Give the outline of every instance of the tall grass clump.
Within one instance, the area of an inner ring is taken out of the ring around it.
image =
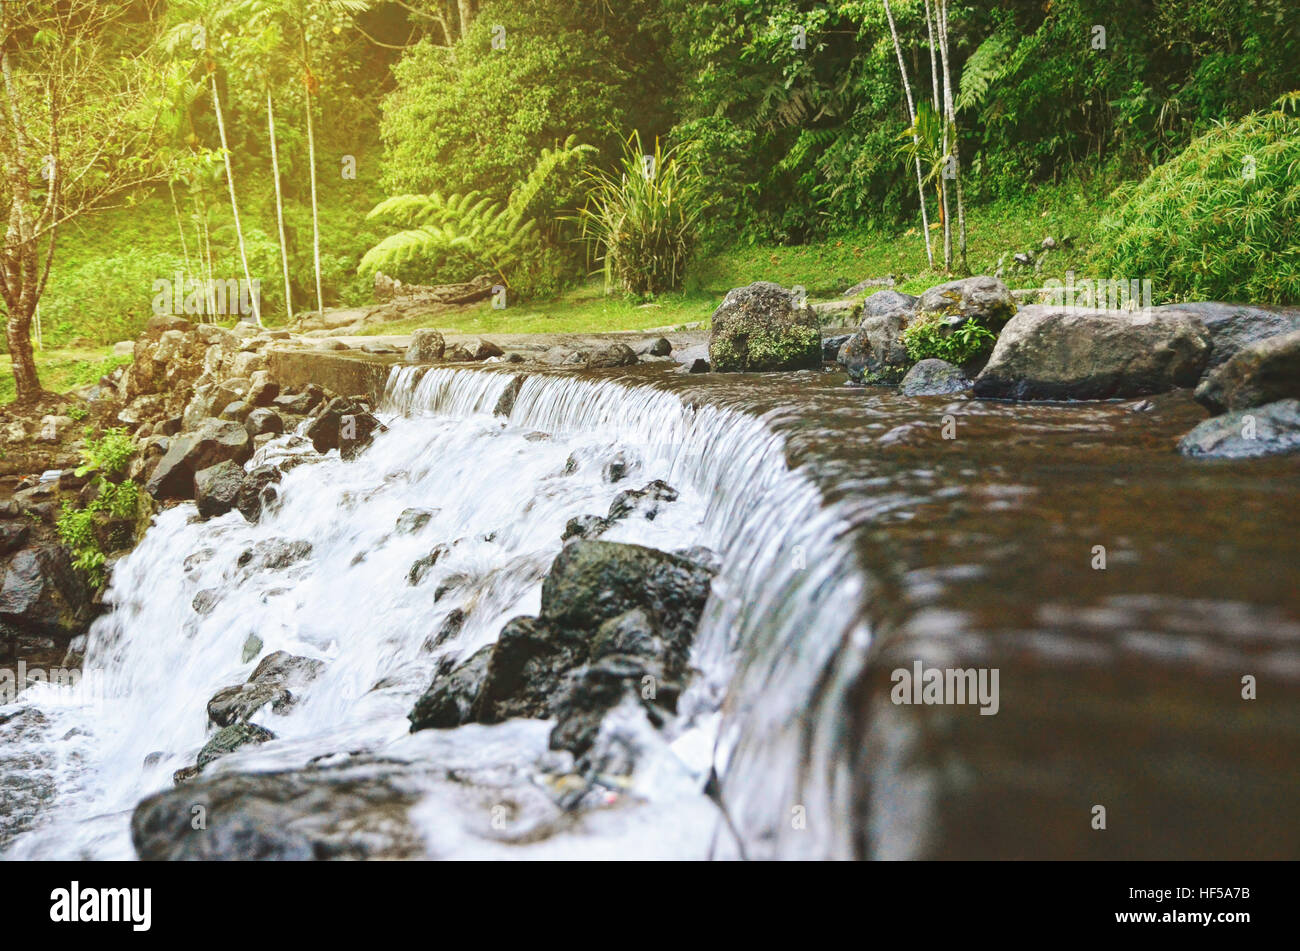
[[[1264,303],[1300,302],[1300,114],[1299,92],[1280,97],[1271,110],[1252,113],[1233,123],[1221,123],[1191,143],[1177,157],[1154,169],[1139,185],[1122,187],[1114,195],[1120,210],[1102,221],[1093,263],[1106,274],[1152,279],[1158,296],[1164,300],[1212,299]]]
[[[644,152],[638,133],[633,133],[624,143],[623,153],[615,172],[592,171],[589,175],[589,197],[579,216],[583,234],[596,259],[602,263],[607,292],[616,288],[634,297],[646,298],[679,288],[698,237],[700,219],[704,204],[702,182],[696,166],[675,148],[664,150],[657,137],[652,154]]]

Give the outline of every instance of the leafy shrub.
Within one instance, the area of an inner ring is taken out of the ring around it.
[[[580,216],[584,234],[604,268],[606,289],[617,287],[634,296],[653,295],[678,288],[695,245],[704,199],[697,170],[672,148],[665,152],[657,138],[653,153],[645,154],[638,133],[634,133],[626,142],[617,174],[594,172],[590,177],[592,190]]]
[[[1300,300],[1300,117],[1295,114],[1300,92],[1281,98],[1272,111],[1253,113],[1234,123],[1222,124],[1192,142],[1179,156],[1153,170],[1143,182],[1116,190],[1119,212],[1102,221],[1094,260],[1106,273],[1151,279],[1161,299],[1199,298],[1278,303]]]
[[[467,280],[484,271],[501,276],[508,285],[513,274],[563,266],[547,249],[554,249],[556,230],[551,224],[556,210],[553,203],[564,200],[567,190],[554,188],[551,179],[582,164],[594,148],[576,143],[571,136],[559,150],[543,149],[528,177],[504,205],[476,191],[445,197],[438,194],[393,196],[377,205],[368,216],[404,224],[408,227],[380,241],[364,255],[357,270],[362,276],[380,271],[401,278],[415,272],[419,279],[443,283]]]
[[[88,428],[82,451],[83,465],[77,469],[77,475],[82,476],[94,472],[111,480],[123,472],[135,453],[136,447],[126,427],[116,427],[105,430],[98,438],[93,435],[93,429]]]
[[[993,332],[981,324],[969,320],[949,332],[946,324],[935,314],[918,319],[903,331],[903,343],[910,359],[914,362],[930,358],[941,359],[958,366],[963,366],[985,356],[991,352],[997,338]]]

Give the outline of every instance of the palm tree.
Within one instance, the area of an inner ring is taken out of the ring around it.
[[[936,0],[939,47],[943,76],[943,96],[946,133],[951,135],[950,143],[959,228],[959,254],[960,268],[963,273],[969,273],[967,258],[967,239],[962,192],[959,143],[956,131],[956,118],[952,88],[948,38],[948,0]],[[950,235],[946,230],[945,243],[950,246],[951,240]]]

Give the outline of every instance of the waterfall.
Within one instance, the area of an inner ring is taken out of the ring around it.
[[[570,517],[603,513],[618,491],[662,478],[681,493],[657,518],[621,521],[603,537],[670,551],[706,545],[722,560],[693,648],[694,676],[669,732],[676,751],[704,750],[687,766],[698,791],[715,769],[725,816],[706,802],[688,854],[718,856],[846,857],[852,853],[851,816],[836,760],[837,703],[869,638],[858,617],[865,592],[837,507],[824,505],[812,482],[786,465],[782,441],[759,417],[729,406],[689,400],[667,388],[626,379],[534,374],[521,379],[507,371],[399,367],[391,373],[380,411],[389,428],[353,461],[317,456],[294,434],[262,447],[250,464],[288,459],[279,506],[253,525],[236,512],[199,523],[189,502],[162,512],[135,550],[116,566],[106,598],[111,608],[90,630],[84,667],[98,686],[92,701],[69,705],[54,687],[34,686],[17,700],[31,711],[23,731],[0,736],[43,757],[50,802],[10,846],[7,857],[130,858],[130,812],[143,796],[170,787],[173,770],[190,765],[209,735],[205,703],[219,688],[244,682],[260,659],[277,650],[320,660],[325,669],[285,714],[257,717],[277,739],[224,756],[203,774],[304,767],[310,760],[340,752],[387,749],[406,742],[408,712],[439,666],[492,642],[508,618],[539,611],[541,584]],[[407,579],[412,564],[439,542],[450,548],[418,585]],[[466,616],[458,635],[431,649],[430,638],[459,606]],[[414,532],[397,531],[399,515],[415,507],[429,516]],[[628,478],[611,484],[602,471],[615,457],[627,464]],[[511,387],[516,391],[507,416],[494,413]]]

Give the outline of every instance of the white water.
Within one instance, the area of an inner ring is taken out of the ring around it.
[[[433,855],[729,856],[740,854],[714,806],[700,793],[712,763],[722,778],[723,797],[750,855],[846,855],[850,847],[841,779],[824,757],[838,718],[812,715],[810,687],[844,639],[866,646],[851,620],[862,593],[837,534],[841,522],[804,478],[786,469],[779,440],[753,417],[708,405],[695,407],[657,388],[561,377],[529,376],[507,420],[490,414],[512,376],[478,371],[395,369],[383,404],[391,427],[351,463],[333,454],[285,473],[280,507],[253,526],[236,512],[199,524],[189,503],[163,512],[137,548],[117,566],[108,598],[114,609],[91,627],[85,667],[98,673],[102,698],[72,707],[55,687],[32,687],[17,703],[39,707],[45,723],[0,741],[41,756],[54,794],[32,830],[11,843],[7,858],[130,858],[129,815],[142,796],[171,787],[171,772],[191,763],[210,734],[204,707],[217,689],[244,681],[262,657],[275,650],[321,659],[327,668],[285,716],[265,709],[253,718],[278,739],[222,757],[203,773],[296,768],[321,755],[366,750],[460,762],[477,754],[534,770],[546,730],[529,722],[407,735],[407,714],[447,651],[463,658],[492,640],[509,617],[538,613],[541,585],[569,517],[604,513],[616,493],[661,477],[681,493],[653,522],[634,516],[601,537],[671,550],[706,544],[724,561],[697,636],[693,660],[698,671],[656,756],[632,788],[633,820],[597,813],[550,841],[508,847],[447,826],[446,814],[432,806],[410,810]],[[310,541],[310,556],[280,570],[236,568],[241,552],[270,539]],[[411,563],[440,543],[455,543],[417,587],[406,582]],[[423,646],[457,606],[468,614],[460,635],[432,651]],[[394,522],[407,507],[437,509],[433,520],[413,535],[394,534]],[[635,467],[619,484],[603,481],[601,468],[620,451]],[[203,617],[190,606],[197,592],[218,590],[216,610]],[[263,450],[251,466],[293,444],[287,436]],[[808,814],[807,826],[792,831],[791,810]],[[242,661],[252,634],[262,641],[257,655]],[[205,549],[212,555],[187,571],[186,558]],[[457,586],[435,603],[438,586],[459,576]]]

